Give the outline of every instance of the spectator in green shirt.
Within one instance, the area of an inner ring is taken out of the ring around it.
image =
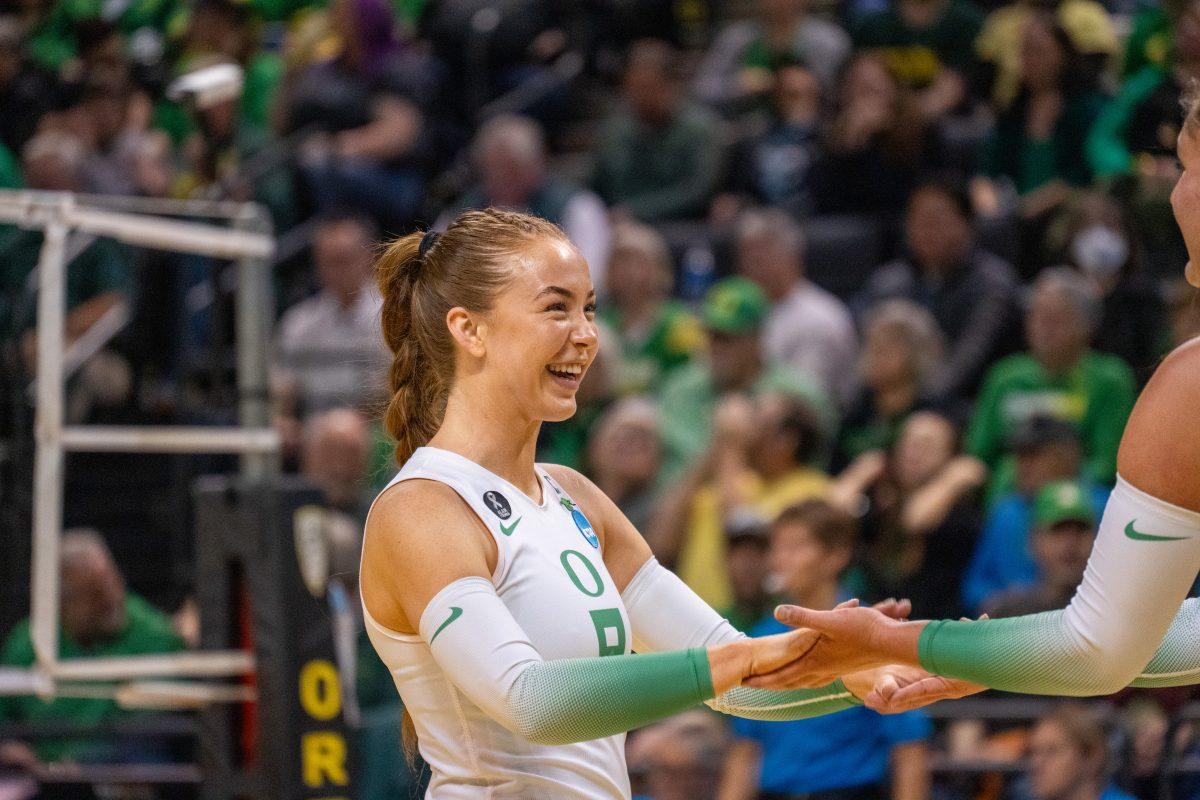
[[[185,144],[190,163],[176,183],[175,194],[184,197],[216,196],[241,201],[257,201],[266,206],[277,230],[287,230],[295,221],[297,215],[295,189],[290,170],[282,161],[282,153],[272,152],[273,145],[268,134],[243,118],[242,97],[247,88],[244,71],[235,65],[220,63],[184,75],[172,84],[167,93],[188,106],[195,129]],[[226,92],[205,91],[198,88],[214,75],[221,76],[226,85]]]
[[[974,59],[973,44],[983,24],[983,13],[968,0],[899,0],[880,11],[866,15],[850,30],[857,48],[876,51],[883,57],[891,73],[906,86],[918,93],[919,103],[926,118],[935,119],[957,107],[966,96],[968,74]]]
[[[832,401],[816,381],[805,374],[770,361],[763,348],[762,331],[769,312],[769,301],[757,285],[745,278],[733,277],[717,282],[706,296],[701,315],[709,340],[708,358],[696,361],[676,371],[663,387],[660,404],[667,455],[666,474],[668,479],[679,477],[683,470],[708,447],[714,410],[719,400],[734,393],[760,394],[774,390],[803,400],[818,414],[822,436],[828,441],[836,424],[836,411]]]
[[[1027,217],[1034,217],[1051,208],[1063,199],[1067,187],[1088,186],[1093,176],[1086,155],[1085,141],[1104,103],[1104,98],[1090,87],[1091,82],[1078,50],[1063,25],[1051,11],[1039,11],[1031,15],[1022,35],[1020,85],[1015,100],[999,115],[994,132],[984,146],[981,158],[983,173],[992,179],[1002,177],[1011,181],[1022,198]]]
[[[608,120],[599,139],[601,143],[592,180],[593,189],[609,204],[644,222],[699,218],[705,214],[721,178],[723,155],[717,132],[717,121],[710,112],[686,102],[677,53],[666,42],[645,40],[633,44],[624,78],[624,107]]]
[[[61,546],[61,589],[59,654],[61,658],[112,657],[168,653],[183,650],[184,644],[168,617],[128,589],[100,533],[87,528],[64,531]],[[86,726],[107,722],[126,714],[111,697],[57,697],[48,701],[32,696],[9,696],[0,698],[0,720],[11,722],[67,721]],[[123,757],[154,758],[153,751],[128,752],[128,747],[109,739],[79,737],[38,740],[30,754],[40,761],[108,762]],[[18,624],[4,643],[0,661],[6,667],[28,668],[36,662],[28,619]],[[15,745],[5,748],[10,755],[21,748]]]
[[[237,0],[198,0],[190,8],[182,44],[183,51],[175,62],[176,74],[181,75],[225,60],[243,67],[245,82],[240,101],[240,115],[244,125],[264,134],[271,130],[273,104],[278,94],[285,69],[283,59],[276,53],[262,48],[259,35],[261,26],[251,5]],[[183,109],[159,107],[158,113],[179,137],[192,126],[183,116]]]
[[[163,46],[169,30],[179,24],[183,4],[175,0],[133,0],[127,3],[113,4],[100,0],[60,0],[56,2],[30,4],[44,6],[46,12],[33,22],[28,35],[28,52],[35,63],[48,70],[57,72],[78,56],[78,31],[87,24],[98,21],[109,23],[121,34],[127,37],[137,33],[144,41]]]
[[[1200,2],[1190,0],[1168,29],[1169,59],[1164,63],[1148,63],[1139,70],[1126,76],[1115,96],[1100,115],[1088,140],[1088,156],[1098,177],[1112,177],[1132,172],[1149,177],[1173,177],[1176,171],[1175,143],[1181,123],[1180,104],[1190,85],[1200,77]]]
[[[1129,34],[1125,44],[1121,68],[1121,79],[1127,79],[1149,66],[1164,69],[1169,65],[1174,34],[1174,20],[1183,5],[1179,0],[1170,0],[1166,3],[1145,6],[1136,10],[1129,21]]]
[[[128,255],[124,248],[109,239],[97,239],[70,262],[66,270],[67,317],[65,326],[68,343],[79,337],[118,303],[128,301],[132,284]],[[36,286],[31,286],[29,278],[37,264],[43,239],[42,232],[0,225],[0,340],[20,337],[27,368],[31,369],[36,348],[34,335]],[[88,154],[83,143],[73,135],[57,131],[45,131],[27,142],[22,155],[22,166],[27,188],[54,191],[77,192],[81,190],[84,162]]]
[[[779,70],[789,67],[798,67],[813,74],[818,79],[821,90],[831,90],[852,49],[850,38],[838,24],[811,12],[808,0],[755,0],[750,16],[727,23],[717,33],[698,67],[693,89],[695,96],[710,106],[732,114],[739,114],[763,105],[777,83]]]
[[[1117,446],[1135,399],[1135,381],[1131,368],[1118,357],[1094,352],[1089,346],[1101,314],[1101,304],[1095,285],[1068,267],[1055,267],[1044,271],[1035,284],[1025,326],[1030,351],[1002,359],[988,372],[968,434],[968,451],[993,468],[989,497],[994,498],[1014,488],[1014,460],[1005,450],[1005,442],[1022,422],[1038,414],[1067,421],[1077,427],[1083,447],[1086,477],[1110,485],[1115,478]]]

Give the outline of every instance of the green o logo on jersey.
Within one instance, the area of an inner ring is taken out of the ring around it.
[[[571,581],[581,592],[590,597],[599,597],[604,591],[603,580],[594,566],[582,553],[574,550],[564,550],[560,556],[560,560]],[[587,588],[573,566],[572,561],[581,562],[589,576],[593,585],[592,589]]]

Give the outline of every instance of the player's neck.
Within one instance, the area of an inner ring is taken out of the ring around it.
[[[509,418],[504,409],[470,402],[453,390],[448,400],[442,426],[428,444],[432,446],[458,453],[504,479],[534,499],[539,499],[541,491],[540,483],[534,468],[539,422]]]

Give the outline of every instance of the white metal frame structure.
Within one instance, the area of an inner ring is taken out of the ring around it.
[[[242,473],[251,478],[266,478],[275,468],[280,438],[269,425],[267,398],[267,346],[273,306],[268,265],[276,244],[263,208],[251,203],[161,200],[24,191],[0,191],[0,222],[45,232],[38,265],[36,401],[31,600],[31,633],[37,660],[26,681],[0,681],[0,693],[28,693],[31,685],[42,695],[55,695],[60,681],[125,683],[106,689],[118,698],[139,696],[138,682],[150,678],[212,678],[246,674],[254,671],[252,654],[240,650],[181,653],[113,658],[60,659],[58,645],[61,535],[65,452],[241,453]],[[235,339],[239,427],[64,426],[65,338],[67,241],[72,232],[109,237],[133,246],[236,260]],[[207,695],[214,701],[227,699],[231,686],[181,687],[181,701]],[[227,219],[231,227],[179,218]]]

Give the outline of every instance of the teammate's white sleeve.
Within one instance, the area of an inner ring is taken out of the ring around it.
[[[540,744],[562,744],[600,738],[641,726],[690,708],[714,696],[707,652],[699,648],[656,654],[544,660],[487,579],[479,576],[455,580],[435,595],[422,613],[418,628],[421,636],[429,645],[434,659],[450,681],[477,706],[502,726]]]
[[[928,623],[919,640],[921,665],[933,672],[1013,692],[1081,696],[1113,693],[1139,677],[1154,656],[1157,672],[1188,672],[1178,638],[1196,629],[1194,604],[1185,605],[1172,631],[1172,643],[1163,640],[1200,569],[1200,513],[1176,507],[1135,488],[1119,477],[1106,507],[1082,583],[1066,610],[1008,619],[970,622],[942,621]],[[1161,642],[1164,649],[1154,655]]]
[[[745,637],[710,607],[674,573],[661,566],[652,556],[634,575],[621,596],[631,625],[633,648],[639,652],[655,652],[716,645]],[[827,714],[860,704],[840,681],[822,688],[786,691],[771,691],[738,686],[706,702],[709,706],[722,713],[754,719],[777,720],[799,719]]]

